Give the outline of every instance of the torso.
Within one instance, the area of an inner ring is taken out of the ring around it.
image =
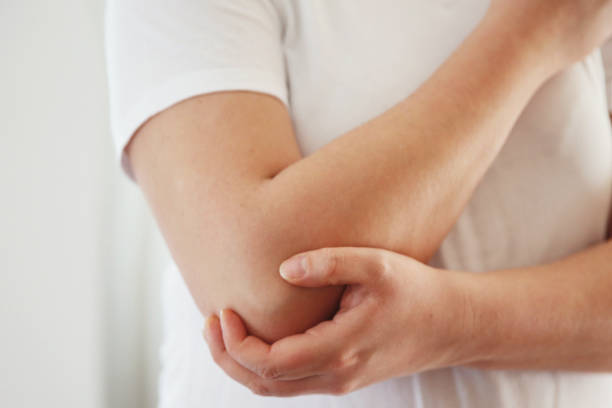
[[[570,254],[604,239],[612,189],[612,139],[607,109],[601,57],[597,51],[582,62],[559,74],[543,86],[524,111],[498,158],[487,173],[459,221],[434,260],[439,266],[476,271],[513,267],[545,262]],[[349,0],[329,2],[323,0],[304,2],[277,2],[287,22],[285,40],[291,111],[299,143],[304,154],[310,154],[340,135],[390,108],[420,86],[463,40],[481,19],[489,3],[485,0],[467,2],[439,0],[425,2],[385,0],[375,2]]]
[[[595,51],[588,58],[553,78],[540,89],[518,121],[501,153],[487,173],[461,217],[434,259],[434,263],[443,267],[478,272],[546,262],[580,250],[605,239],[606,226],[612,193],[612,136],[607,112],[601,56]],[[293,1],[277,0],[276,4],[287,28],[284,40],[292,117],[303,154],[310,154],[338,136],[384,111],[411,93],[439,66],[476,25],[488,6],[488,1],[412,0],[325,0]],[[463,368],[444,369],[380,383],[344,397],[312,396],[286,400],[257,397],[225,377],[210,359],[200,336],[202,320],[177,272],[173,268],[166,287],[166,331],[169,335],[162,354],[167,364],[162,380],[169,402],[173,393],[182,393],[185,408],[199,407],[208,402],[212,406],[287,407],[420,407],[424,408],[533,407],[573,408],[577,406],[612,407],[612,375],[584,373],[483,371]]]

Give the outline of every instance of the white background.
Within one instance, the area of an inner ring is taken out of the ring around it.
[[[159,275],[168,259],[139,191],[122,176],[113,156],[109,130],[103,40],[103,0],[0,0],[0,208],[0,407],[15,408],[27,407],[132,408],[155,406],[157,374],[157,348],[159,341]]]
[[[113,155],[109,130],[103,36],[103,0],[0,0],[0,398],[0,408],[29,408],[135,408],[155,406],[160,328],[159,288],[161,273],[169,258],[139,192],[121,173]]]

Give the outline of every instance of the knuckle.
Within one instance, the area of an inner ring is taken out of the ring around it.
[[[332,361],[330,369],[331,371],[339,374],[340,373],[354,369],[359,363],[360,359],[360,354],[351,348],[344,350]]]
[[[315,264],[314,266],[313,259],[313,255],[309,253],[307,253],[303,255],[302,264],[306,270],[306,271],[310,271],[314,270]]]
[[[324,270],[327,275],[331,277],[336,275],[340,255],[335,251],[331,248],[324,248],[323,250]]]
[[[249,390],[250,389],[253,394],[261,396],[266,396],[270,395],[270,391],[268,387],[262,383],[258,381],[255,381],[249,384],[248,385]]]
[[[391,271],[392,267],[392,261],[390,256],[387,251],[377,251],[374,257],[374,265],[371,272],[374,278],[380,278],[386,275]]]
[[[257,369],[257,371],[258,375],[262,378],[266,380],[272,380],[277,379],[280,375],[279,370],[274,367],[270,366],[263,366]]]

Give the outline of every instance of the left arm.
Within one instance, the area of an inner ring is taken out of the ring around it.
[[[294,256],[280,266],[282,271],[301,270],[301,277],[284,277],[292,284],[308,287],[347,284],[340,309],[331,321],[324,322],[299,335],[288,337],[269,345],[248,334],[239,317],[231,311],[223,312],[220,320],[213,316],[207,320],[205,335],[215,361],[232,377],[260,394],[281,396],[311,393],[343,394],[379,381],[438,368],[461,365],[487,369],[531,369],[583,371],[612,371],[612,240],[548,265],[477,274],[433,268],[394,252],[370,248],[325,248]]]
[[[510,270],[505,270],[479,275],[474,280],[474,292],[470,297],[473,307],[477,331],[469,365],[481,368],[516,369],[556,369],[580,371],[612,371],[612,240],[551,264]],[[608,228],[608,238],[612,238],[612,213]]]
[[[289,337],[269,345],[248,334],[240,318],[230,310],[222,314],[221,321],[215,316],[208,317],[204,333],[214,360],[233,378],[258,394],[284,396],[312,393],[344,394],[372,383],[390,378],[447,366],[464,365],[484,369],[531,369],[583,371],[612,371],[612,213],[607,227],[609,241],[551,264],[480,274],[438,270],[393,252],[369,248],[326,248],[297,255],[282,264],[281,270],[303,270],[302,277],[284,278],[295,285],[310,287],[347,284],[339,310],[332,320],[320,324],[302,334]]]
[[[557,369],[581,371],[612,371],[612,240],[551,264],[489,273],[478,276],[477,291],[472,297],[479,328],[471,365],[481,368],[518,369]],[[608,238],[612,239],[612,217],[611,213],[608,228]]]
[[[471,365],[480,368],[515,369],[556,369],[578,371],[612,371],[612,242],[608,242],[548,265],[501,271],[479,275],[475,281],[474,292],[471,298],[477,329],[474,346],[469,352]]]

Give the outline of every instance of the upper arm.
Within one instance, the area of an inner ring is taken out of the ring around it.
[[[287,109],[287,94],[282,45],[282,25],[270,0],[182,0],[175,2],[156,0],[108,0],[107,5],[106,33],[112,128],[118,155],[129,174],[135,176],[152,209],[172,254],[200,310],[208,315],[221,307],[235,308],[254,332],[266,338],[273,338],[308,328],[330,312],[338,297],[338,289],[308,290],[289,286],[278,276],[278,266],[283,259],[304,248],[308,243],[294,227],[296,222],[271,215],[271,205],[263,205],[262,186],[269,177],[301,158]]]
[[[268,178],[301,157],[293,133],[290,118],[283,104],[273,97],[249,92],[228,92],[200,96],[181,103],[152,118],[139,131],[127,149],[135,176],[151,207],[171,251],[200,310],[206,314],[213,313],[222,307],[231,307],[241,314],[253,332],[265,338],[272,339],[303,330],[323,320],[334,309],[339,293],[337,288],[315,290],[292,287],[283,281],[278,274],[278,267],[284,259],[303,249],[304,241],[288,239],[288,221],[263,212],[271,208],[260,188]]]
[[[106,12],[106,49],[112,131],[118,154],[124,154],[124,148],[136,131],[147,119],[177,103],[198,95],[231,90],[250,90],[272,95],[287,104],[287,91],[282,44],[282,23],[270,0],[181,0],[170,2],[162,0],[108,0]],[[129,174],[131,162],[123,155],[123,164]]]

